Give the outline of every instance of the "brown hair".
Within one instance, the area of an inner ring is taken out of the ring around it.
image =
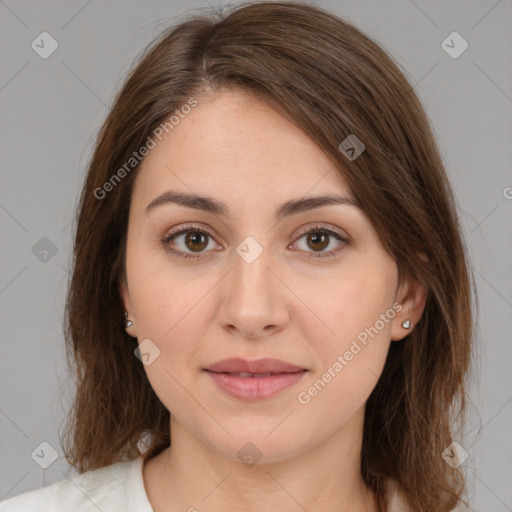
[[[170,415],[151,387],[140,361],[133,355],[138,343],[123,328],[124,312],[118,285],[124,274],[126,235],[132,186],[138,166],[113,183],[113,176],[145,143],[157,127],[189,100],[224,87],[237,87],[257,95],[289,119],[317,143],[341,173],[372,222],[384,247],[397,261],[400,279],[412,275],[427,287],[427,301],[421,319],[404,341],[391,344],[383,372],[366,405],[360,472],[368,486],[375,491],[380,509],[384,511],[384,483],[389,477],[397,480],[414,511],[446,512],[454,508],[467,490],[462,469],[449,466],[440,455],[454,441],[454,420],[463,424],[473,328],[470,275],[455,202],[429,121],[411,85],[390,57],[370,38],[345,21],[318,7],[296,2],[254,2],[209,15],[196,14],[163,32],[143,53],[118,94],[99,133],[78,205],[71,275],[66,306],[65,329],[68,363],[76,375],[76,395],[67,419],[65,455],[69,463],[82,472],[143,455],[151,458],[170,444]],[[365,151],[354,160],[347,159],[338,145],[352,133],[365,144]],[[98,198],[98,190],[111,183],[107,197]]]

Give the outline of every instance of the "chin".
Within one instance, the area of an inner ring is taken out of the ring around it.
[[[308,437],[301,426],[300,433],[291,433],[289,428],[280,430],[282,426],[274,419],[270,421],[265,421],[264,426],[255,424],[253,419],[251,428],[244,429],[237,426],[236,433],[233,438],[223,433],[220,439],[207,439],[208,444],[218,453],[231,460],[241,462],[248,467],[282,462],[293,458],[311,449],[318,441],[313,433]],[[233,425],[229,425],[226,430],[232,432]]]

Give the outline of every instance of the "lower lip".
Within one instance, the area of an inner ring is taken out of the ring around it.
[[[236,376],[225,373],[217,373],[206,371],[220,389],[229,395],[242,400],[259,400],[268,398],[299,382],[307,371],[298,371],[300,372],[277,374],[265,377],[244,377]]]

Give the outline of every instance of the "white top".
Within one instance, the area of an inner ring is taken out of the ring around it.
[[[38,489],[26,492],[0,503],[0,512],[99,512],[154,512],[149,501],[144,487],[142,471],[143,457],[141,456],[131,461],[121,462],[74,476],[72,480],[68,478]]]
[[[0,503],[0,512],[99,512],[123,512],[154,512],[145,490],[142,471],[143,463],[143,456],[130,461],[120,462],[98,469],[79,474],[72,479],[68,478],[41,488],[23,493],[8,499]],[[387,489],[390,494],[390,503],[387,512],[408,512],[394,481],[389,481]]]

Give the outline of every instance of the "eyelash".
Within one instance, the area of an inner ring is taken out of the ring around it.
[[[179,235],[191,232],[203,234],[213,239],[213,236],[208,231],[193,225],[188,225],[186,226],[182,226],[178,231],[174,231],[166,235],[161,241],[162,244],[167,251],[184,258],[200,258],[202,253],[200,252],[195,255],[170,248],[169,243],[171,240]],[[308,230],[300,233],[298,239],[305,235],[313,233],[325,233],[335,238],[343,243],[337,248],[324,253],[313,253],[307,258],[322,258],[335,257],[343,248],[345,246],[350,244],[349,240],[333,230],[319,225],[308,227]]]

